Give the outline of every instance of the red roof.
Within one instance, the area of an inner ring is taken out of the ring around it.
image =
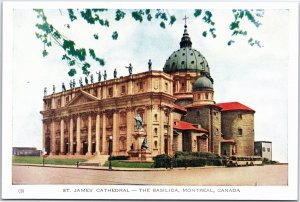
[[[249,111],[255,112],[254,110],[238,102],[229,102],[225,103],[220,103],[216,105],[222,108],[221,112],[222,111],[232,111],[236,110]]]
[[[208,131],[202,128],[199,128],[194,126],[190,123],[183,121],[175,119],[173,124],[173,128],[175,129],[184,130],[195,130],[203,132],[208,133]]]
[[[181,110],[179,111],[187,112],[187,110],[185,108],[175,104],[173,104],[174,109]]]
[[[235,143],[235,140],[231,139],[227,140],[221,140],[222,143]]]

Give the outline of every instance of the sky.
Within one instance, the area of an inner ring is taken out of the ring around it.
[[[207,60],[210,67],[210,73],[214,80],[215,101],[219,103],[237,101],[255,110],[255,141],[273,141],[273,159],[282,162],[287,162],[287,149],[288,131],[287,113],[289,45],[289,10],[265,10],[264,17],[260,19],[262,26],[257,29],[247,20],[242,23],[242,27],[248,31],[248,35],[261,41],[263,48],[253,47],[247,44],[248,37],[237,37],[236,42],[231,46],[227,46],[227,41],[231,39],[231,34],[228,27],[233,18],[230,10],[212,10],[217,32],[217,38],[208,37],[204,38],[201,33],[208,27],[198,18],[194,18],[192,10],[183,10],[168,10],[169,14],[176,14],[177,20],[172,26],[168,26],[164,29],[160,28],[159,21],[137,23],[128,13],[123,21],[119,22],[114,21],[114,16],[110,10],[106,15],[112,25],[108,28],[87,24],[80,20],[75,23],[70,23],[65,10],[46,10],[48,21],[52,23],[67,37],[77,42],[76,45],[87,48],[92,47],[98,55],[105,59],[106,64],[103,68],[92,61],[91,73],[96,77],[96,71],[107,71],[108,79],[113,78],[113,69],[117,68],[118,76],[124,76],[128,74],[126,67],[130,62],[133,66],[133,73],[139,73],[147,70],[148,59],[152,60],[154,70],[162,70],[167,58],[179,48],[179,43],[183,33],[184,22],[182,18],[186,15],[190,18],[187,20],[188,32],[193,43],[193,48],[201,52]],[[46,58],[42,56],[43,45],[35,36],[37,19],[35,11],[28,9],[15,9],[13,13],[13,130],[13,146],[32,146],[42,149],[42,117],[40,113],[43,107],[43,89],[47,86],[48,92],[52,92],[52,85],[56,85],[56,89],[60,91],[62,82],[68,84],[70,79],[67,73],[69,68],[65,61],[60,60],[63,52],[59,47],[54,46],[48,49],[49,54]],[[111,33],[117,30],[119,34],[118,40],[112,40]],[[78,78],[83,76],[79,69],[75,78],[78,86]],[[99,33],[99,40],[94,40],[93,34]],[[66,28],[65,24],[71,24],[71,29]]]

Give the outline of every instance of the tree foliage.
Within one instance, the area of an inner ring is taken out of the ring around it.
[[[43,9],[34,9],[37,15],[39,21],[36,25],[38,32],[36,32],[36,37],[41,40],[44,46],[42,53],[43,57],[45,57],[49,54],[48,49],[54,44],[62,48],[64,52],[61,59],[66,61],[69,67],[69,76],[73,76],[77,73],[76,69],[80,68],[85,75],[89,75],[89,69],[91,66],[90,61],[94,60],[101,66],[105,66],[105,60],[97,55],[94,50],[88,47],[78,47],[75,41],[64,36],[53,24],[49,22]],[[261,23],[258,19],[264,16],[263,10],[250,10],[232,9],[233,21],[229,23],[228,27],[231,32],[231,37],[226,44],[230,46],[235,43],[235,37],[240,36],[248,37],[247,43],[251,46],[262,47],[260,41],[248,36],[247,30],[242,29],[241,25],[244,21],[248,21],[256,27],[260,27]],[[134,21],[141,23],[154,20],[157,21],[159,26],[164,29],[168,26],[172,26],[177,20],[176,15],[170,14],[170,10],[160,9],[146,9],[124,10],[116,9],[118,10],[114,10],[115,14],[114,20],[118,22],[122,20],[127,16],[131,16]],[[106,19],[108,9],[67,9],[65,12],[71,22],[64,25],[69,29],[71,28],[71,24],[80,19],[91,25],[104,27],[108,28],[112,22]],[[208,28],[202,32],[202,36],[206,37],[210,36],[216,39],[217,35],[217,31],[214,20],[213,11],[200,9],[194,9],[194,18],[200,18],[202,22],[206,24]],[[112,40],[117,40],[119,36],[117,29],[111,34]],[[98,40],[99,38],[99,33],[91,33],[93,39]]]

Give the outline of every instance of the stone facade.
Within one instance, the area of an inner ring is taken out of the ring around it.
[[[143,128],[145,132],[150,151],[155,155],[164,153],[167,148],[171,152],[171,143],[165,144],[165,139],[169,136],[169,142],[172,142],[172,127],[170,127],[174,116],[170,113],[175,99],[172,95],[172,77],[160,71],[151,71],[115,79],[96,83],[85,86],[72,89],[64,92],[56,93],[44,97],[44,110],[41,112],[43,116],[43,147],[46,152],[51,155],[65,154],[74,155],[108,154],[108,145],[109,137],[113,136],[113,155],[128,155],[128,151],[133,150],[139,150],[140,144],[134,136],[136,127],[134,119],[139,113],[142,117],[143,121]]]
[[[240,156],[253,156],[254,154],[254,112],[246,111],[228,111],[222,113],[222,126],[221,130],[224,135],[224,139],[231,139],[235,141],[236,143],[236,154]]]

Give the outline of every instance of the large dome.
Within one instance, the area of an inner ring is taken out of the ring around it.
[[[213,90],[213,83],[211,79],[210,79],[205,75],[201,75],[196,81],[193,85],[193,91],[198,91],[209,90]]]
[[[209,67],[207,62],[204,56],[198,51],[192,48],[192,43],[190,39],[189,35],[187,31],[187,26],[185,25],[184,33],[180,43],[180,49],[172,53],[165,63],[163,70],[166,73],[181,72],[194,71],[201,72],[205,72],[209,73]]]

